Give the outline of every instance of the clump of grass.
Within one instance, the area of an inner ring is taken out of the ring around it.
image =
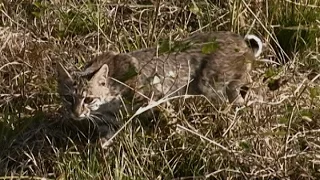
[[[1,18],[0,39],[2,43],[0,49],[0,179],[20,178],[87,179],[253,179],[305,178],[317,179],[319,166],[317,153],[319,149],[319,107],[318,64],[319,50],[314,44],[318,35],[315,31],[318,5],[310,1],[308,5],[287,1],[231,1],[227,2],[217,1],[142,1],[130,0],[125,3],[98,1],[5,1],[0,3]],[[184,98],[171,102],[175,105],[173,109],[165,106],[159,107],[160,113],[149,119],[124,113],[122,118],[126,123],[113,139],[113,143],[106,150],[96,141],[94,131],[86,122],[75,122],[61,117],[59,112],[60,102],[56,93],[55,64],[62,61],[72,68],[79,68],[96,53],[107,50],[123,52],[158,45],[160,40],[167,39],[178,40],[195,32],[229,30],[243,34],[248,32],[255,33],[267,40],[278,42],[281,46],[267,47],[263,58],[276,57],[279,62],[284,59],[276,53],[284,50],[289,56],[290,64],[280,67],[270,61],[258,65],[253,73],[254,85],[258,87],[260,96],[264,96],[263,102],[257,102],[254,91],[248,96],[248,106],[234,108],[227,104],[217,107],[210,103],[203,97]],[[279,83],[275,89],[270,88],[270,82],[277,82],[285,78],[286,83]],[[271,25],[280,25],[281,29],[272,29]],[[313,73],[311,78],[309,70]]]
[[[305,54],[304,52],[309,48],[317,49],[316,39],[320,36],[319,32],[319,28],[317,26],[317,20],[320,16],[319,9],[320,4],[316,1],[312,1],[297,3],[292,2],[288,1],[273,1],[269,3],[270,8],[270,13],[269,17],[270,21],[274,28],[275,35],[281,47],[286,54],[292,59],[297,52]],[[288,61],[287,57],[279,51],[278,54],[279,58],[283,60]]]

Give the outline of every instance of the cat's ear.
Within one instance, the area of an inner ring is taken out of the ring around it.
[[[60,80],[63,81],[72,81],[71,75],[69,73],[59,61],[56,68],[57,68],[57,77],[60,82]]]
[[[109,70],[109,66],[107,64],[103,64],[94,76],[102,78],[107,78],[108,76]]]
[[[104,86],[107,84],[107,79],[109,71],[109,66],[107,64],[103,64],[100,68],[95,74],[90,81],[95,82],[93,83],[98,83],[99,85]]]

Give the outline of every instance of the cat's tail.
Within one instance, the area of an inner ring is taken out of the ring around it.
[[[252,49],[254,53],[255,58],[256,57],[259,57],[262,52],[263,44],[261,40],[261,39],[256,36],[252,34],[248,34],[250,35],[246,35],[244,38],[247,43]]]

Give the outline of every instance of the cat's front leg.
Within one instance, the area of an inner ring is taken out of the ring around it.
[[[103,126],[99,126],[98,128],[99,136],[99,142],[100,142],[103,149],[105,149],[111,145],[113,141],[111,138],[115,133],[115,131],[111,130],[110,129],[108,126],[104,125]]]
[[[102,120],[104,121],[99,121],[97,124],[97,130],[99,137],[99,141],[101,144],[103,148],[108,148],[106,147],[110,146],[113,141],[111,138],[113,137],[119,128],[120,127],[120,123],[115,115],[108,114],[104,114]]]

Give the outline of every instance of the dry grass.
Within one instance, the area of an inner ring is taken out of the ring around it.
[[[227,2],[213,1],[163,1],[133,0],[122,2],[58,0],[54,1],[10,1],[0,2],[0,83],[0,179],[39,179],[43,178],[54,179],[253,179],[319,179],[320,162],[319,81],[319,12],[320,5],[318,1],[299,1],[300,3],[288,1],[231,1]],[[218,30],[229,30],[242,34],[249,32],[259,35],[267,43],[263,56],[264,62],[259,63],[252,74],[257,91],[249,92],[249,105],[233,109],[228,104],[216,108],[203,97],[198,97],[193,100],[176,100],[174,111],[166,108],[154,119],[147,121],[123,113],[123,119],[127,122],[115,137],[109,148],[105,149],[91,137],[92,129],[86,129],[86,125],[70,121],[59,115],[60,102],[56,93],[55,65],[59,60],[71,68],[80,68],[94,54],[107,50],[113,50],[123,52],[156,45],[160,39],[178,39],[199,31],[215,31]],[[255,102],[257,93],[264,98],[264,102]]]

